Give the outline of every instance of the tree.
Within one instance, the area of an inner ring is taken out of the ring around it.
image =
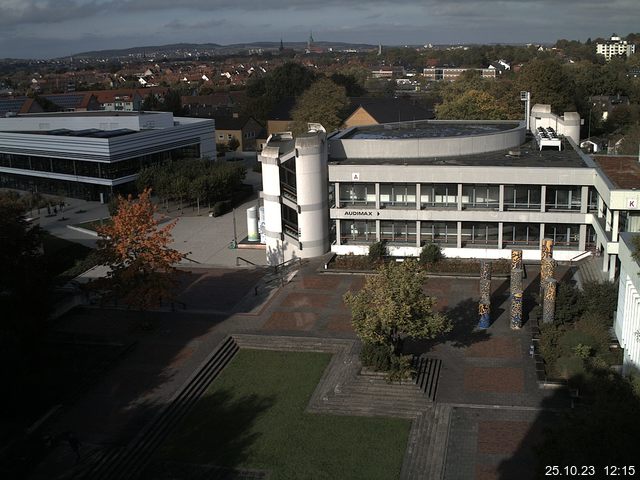
[[[475,90],[468,90],[458,97],[451,101],[438,105],[436,111],[438,119],[475,120],[501,120],[507,118],[507,113],[503,106],[502,102],[497,100],[487,92]]]
[[[430,339],[451,330],[452,325],[445,315],[433,311],[436,301],[435,297],[425,295],[422,289],[426,275],[415,260],[408,259],[401,263],[389,262],[379,267],[377,275],[368,277],[362,290],[355,294],[348,291],[343,300],[351,309],[354,329],[363,342],[386,346],[397,356],[400,352],[402,338]]]
[[[556,60],[550,60],[534,59],[523,67],[519,74],[518,81],[519,88],[522,90],[530,91],[533,104],[549,104],[555,112],[563,112],[574,107],[573,83],[570,78],[564,70],[562,64]]]
[[[324,78],[317,81],[313,84],[301,95],[297,101],[292,114],[293,122],[293,126],[292,130],[297,134],[306,132],[308,122],[321,123],[328,132],[338,129],[342,121],[342,114],[348,103],[345,88],[328,79]]]
[[[0,380],[6,385],[11,385],[0,399],[0,406],[5,414],[12,415],[15,408],[24,408],[24,403],[34,396],[29,390],[30,381],[39,373],[40,356],[42,350],[40,345],[46,325],[46,321],[49,310],[50,277],[47,273],[46,263],[41,252],[42,238],[42,231],[25,220],[25,213],[27,208],[17,194],[0,192]]]
[[[344,87],[348,97],[356,97],[363,96],[366,92],[363,86],[365,82],[359,83],[355,76],[341,73],[333,73],[330,78],[336,84]]]
[[[237,150],[240,145],[240,143],[238,139],[234,136],[233,136],[227,143],[229,151],[234,152]]]
[[[187,255],[167,247],[171,242],[171,232],[176,222],[172,222],[162,228],[158,228],[159,222],[153,217],[156,209],[150,198],[150,190],[145,189],[135,202],[130,195],[127,199],[120,198],[117,214],[113,217],[111,225],[104,225],[98,228],[99,235],[98,248],[103,262],[111,268],[107,277],[94,282],[94,287],[107,295],[118,299],[132,307],[145,310],[158,306],[165,300],[173,299],[177,280],[176,276],[178,272],[174,265]]]

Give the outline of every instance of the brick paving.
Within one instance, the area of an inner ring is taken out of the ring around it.
[[[520,368],[494,367],[469,367],[465,369],[464,384],[465,390],[471,392],[513,393],[520,393],[524,391],[524,371]]]
[[[481,454],[508,454],[512,455],[516,453],[520,445],[533,425],[529,422],[507,421],[482,421],[478,423],[478,430],[477,451]]]
[[[315,308],[321,308],[327,305],[331,299],[331,295],[311,293],[290,293],[281,304],[283,307],[300,308],[310,307]]]
[[[520,358],[522,354],[521,339],[512,337],[502,337],[494,336],[483,342],[471,345],[465,352],[465,356],[470,357],[503,358],[507,358],[516,359]]]
[[[273,312],[264,325],[264,330],[283,331],[311,331],[315,325],[317,320],[317,314],[310,312]]]
[[[335,332],[353,332],[353,328],[351,322],[351,318],[350,314],[332,314],[329,318],[326,328],[330,331]]]

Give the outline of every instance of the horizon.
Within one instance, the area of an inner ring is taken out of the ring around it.
[[[317,42],[324,41],[393,46],[436,44],[440,45],[547,44],[563,39],[584,41],[588,38],[608,37],[613,33],[634,32],[637,28],[637,0],[612,0],[605,4],[596,0],[571,0],[558,4],[552,0],[401,0],[391,5],[382,0],[326,0],[321,4],[308,0],[290,0],[284,5],[280,2],[261,2],[262,10],[256,11],[254,1],[238,0],[231,6],[219,0],[184,0],[177,5],[168,0],[0,0],[0,58],[41,60],[67,57],[90,51],[115,50],[181,43],[214,43],[222,45],[262,42],[306,42],[311,31]]]

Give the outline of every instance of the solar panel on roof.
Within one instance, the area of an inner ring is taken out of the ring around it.
[[[77,131],[74,132],[74,136],[89,136],[95,133],[100,132],[100,130],[92,128],[93,129],[88,129]]]
[[[100,131],[95,133],[89,136],[96,138],[111,138],[129,134],[131,133],[135,133],[135,131],[130,129],[119,129],[115,130],[105,131]]]
[[[68,136],[73,133],[71,130],[62,128],[64,129],[57,129],[48,131],[47,134],[52,135],[64,136]]]
[[[83,95],[67,95],[63,96],[45,96],[43,97],[62,108],[74,108],[78,106],[82,101]]]
[[[26,100],[26,98],[22,98],[20,99],[6,99],[0,100],[0,115],[4,117],[8,112],[12,112],[17,113],[22,107]]]

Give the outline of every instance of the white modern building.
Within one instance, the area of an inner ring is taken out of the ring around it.
[[[272,135],[259,159],[263,165],[263,193],[269,260],[273,263],[296,257],[311,257],[331,251],[341,254],[366,254],[371,243],[385,239],[393,256],[418,256],[424,244],[438,243],[448,257],[508,259],[512,248],[524,249],[524,260],[538,260],[542,239],[552,238],[555,244],[554,257],[558,260],[571,260],[590,251],[602,258],[602,268],[613,279],[615,275],[619,236],[621,231],[640,231],[640,189],[629,183],[627,174],[617,172],[605,159],[591,158],[578,150],[580,119],[576,112],[567,112],[562,116],[553,115],[549,106],[535,105],[531,111],[529,132],[524,121],[422,121],[349,128],[329,135],[318,128],[298,138],[288,134]],[[636,159],[629,168],[638,168]]]
[[[615,333],[621,346],[624,350],[623,373],[627,374],[633,371],[640,372],[640,266],[633,256],[634,251],[633,238],[638,236],[631,233],[623,233],[620,237],[619,248],[620,270],[617,309],[614,324]]]
[[[184,158],[216,158],[215,131],[213,120],[175,117],[169,112],[60,112],[52,113],[10,115],[0,119],[0,186],[42,193],[61,194],[73,197],[107,201],[114,192],[125,193],[131,192],[140,168],[162,162]]]
[[[626,40],[622,40],[619,36],[613,35],[609,40],[602,43],[596,43],[596,53],[604,56],[607,61],[611,60],[612,57],[625,55],[628,57],[635,53],[635,44],[629,44]]]

